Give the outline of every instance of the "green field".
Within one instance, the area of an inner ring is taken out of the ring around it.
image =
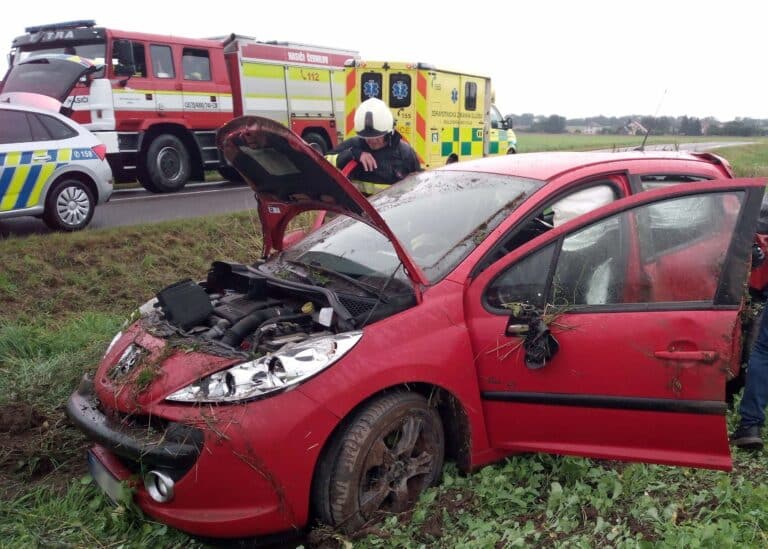
[[[105,347],[130,310],[164,286],[186,277],[203,278],[211,259],[252,260],[259,256],[261,243],[253,213],[241,214],[75,234],[52,234],[0,240],[0,304],[0,434],[0,547],[191,547],[200,542],[142,516],[127,500],[117,507],[108,504],[85,473],[84,450],[88,443],[65,420],[62,406],[84,371],[92,372]],[[315,529],[304,544],[327,547],[381,547],[509,547],[513,546],[642,547],[768,547],[768,464],[764,454],[734,453],[735,469],[731,473],[538,455],[517,456],[464,477],[451,463],[445,467],[443,485],[426,492],[413,512],[387,518],[352,541],[326,529]],[[742,176],[768,175],[768,143],[719,150]],[[531,134],[520,134],[521,142]]]

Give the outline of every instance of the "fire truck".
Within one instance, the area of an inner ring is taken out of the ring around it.
[[[426,169],[457,161],[492,155],[517,153],[517,140],[510,120],[503,118],[492,100],[491,81],[489,77],[438,69],[426,63],[416,63],[365,61],[355,58],[346,62],[346,136],[350,137],[354,131],[354,114],[358,104],[371,97],[377,97],[388,104],[396,120],[396,128],[415,149],[422,165]]]
[[[180,189],[191,179],[203,179],[205,170],[219,170],[227,179],[238,176],[219,156],[214,139],[216,129],[236,116],[252,114],[269,117],[283,123],[324,154],[343,137],[344,109],[344,62],[358,58],[357,51],[283,42],[264,42],[234,34],[222,38],[194,39],[122,31],[96,26],[95,21],[74,21],[28,28],[13,41],[9,68],[1,91],[46,93],[49,83],[72,71],[56,69],[68,60],[92,59],[98,66],[75,76],[63,97],[63,108],[72,118],[94,132],[107,145],[107,157],[118,181],[138,180],[151,192],[171,192]]]

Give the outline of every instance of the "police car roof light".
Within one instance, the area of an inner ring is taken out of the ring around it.
[[[94,27],[96,24],[95,20],[77,20],[71,21],[34,26],[25,28],[25,33],[35,33],[43,31],[48,31],[66,29],[71,29],[83,27],[90,28]]]

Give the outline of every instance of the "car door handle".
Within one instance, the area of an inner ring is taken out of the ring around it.
[[[715,351],[704,350],[706,351],[654,351],[654,357],[662,360],[685,361],[690,361],[708,363],[712,363],[716,361],[718,357],[718,353]]]
[[[49,155],[42,155],[40,156],[34,156],[32,157],[32,161],[39,162],[47,162],[51,161],[51,156]]]

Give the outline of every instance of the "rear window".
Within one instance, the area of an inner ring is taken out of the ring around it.
[[[40,114],[34,114],[33,116],[38,120],[46,130],[51,139],[58,140],[71,138],[77,136],[78,134],[75,130],[63,122],[51,116]]]

